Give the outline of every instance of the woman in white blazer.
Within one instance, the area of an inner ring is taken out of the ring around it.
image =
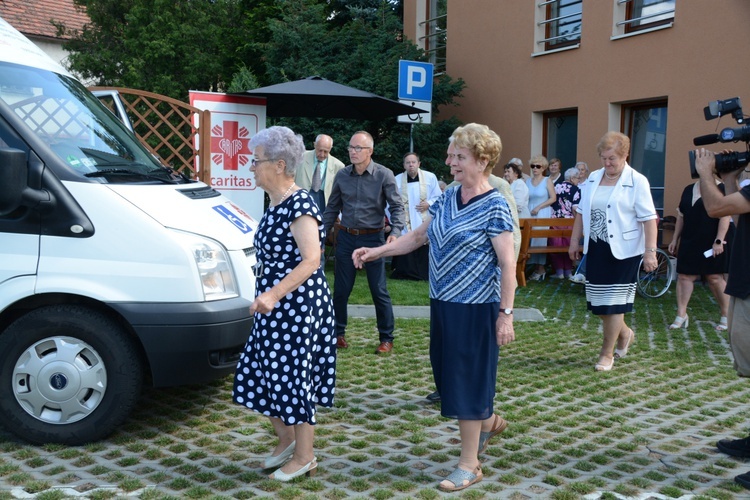
[[[610,131],[598,142],[597,148],[603,168],[591,173],[582,190],[582,198],[576,212],[569,253],[572,260],[581,259],[580,239],[584,239],[583,251],[587,256],[586,291],[588,309],[603,320],[603,344],[595,369],[599,371],[610,371],[616,358],[624,357],[634,339],[634,331],[624,322],[624,314],[632,311],[636,290],[638,268],[642,256],[644,270],[652,272],[656,267],[657,216],[647,178],[626,164],[630,146],[630,139],[622,133]]]

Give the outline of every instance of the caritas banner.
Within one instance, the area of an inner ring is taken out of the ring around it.
[[[253,154],[249,147],[249,142],[252,136],[265,127],[266,115],[266,103],[264,98],[247,97],[217,93],[190,91],[190,104],[197,108],[211,112],[211,141],[210,150],[211,176],[210,185],[223,194],[257,221],[262,217],[264,206],[264,193],[255,183],[254,174],[250,172],[251,161]]]

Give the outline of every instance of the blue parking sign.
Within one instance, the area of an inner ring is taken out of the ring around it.
[[[433,76],[433,64],[423,62],[415,61],[399,60],[399,74],[398,99],[407,99],[416,101],[431,102],[432,98]]]

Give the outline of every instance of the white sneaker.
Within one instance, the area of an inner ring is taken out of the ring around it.
[[[586,279],[585,275],[579,273],[570,277],[569,280],[575,283],[581,284],[585,284],[586,280]]]

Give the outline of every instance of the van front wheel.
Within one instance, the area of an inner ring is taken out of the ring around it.
[[[57,443],[76,445],[101,439],[110,433],[125,420],[137,402],[143,380],[143,367],[133,342],[116,322],[98,312],[80,306],[58,305],[37,309],[17,319],[0,336],[0,415],[9,430],[32,443]]]

